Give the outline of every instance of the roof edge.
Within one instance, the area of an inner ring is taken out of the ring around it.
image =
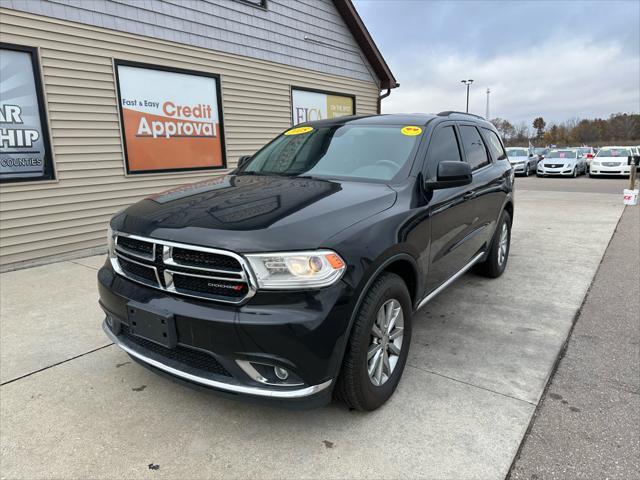
[[[349,28],[360,48],[371,65],[380,81],[380,87],[384,89],[390,89],[397,88],[399,85],[381,53],[357,11],[351,0],[332,0],[335,6]]]

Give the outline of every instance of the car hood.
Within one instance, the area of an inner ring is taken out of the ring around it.
[[[523,162],[527,161],[529,157],[527,156],[508,156],[508,160],[512,163]]]
[[[577,161],[577,160],[578,159],[570,157],[572,158],[545,158],[545,163],[558,164],[562,164],[573,163]]]
[[[324,241],[353,224],[391,207],[396,200],[396,192],[386,185],[373,183],[265,176],[229,175],[182,186],[147,198],[129,207],[115,216],[111,223],[112,228],[128,233],[165,240],[243,252],[256,252],[309,249],[327,246]]]
[[[627,162],[627,156],[623,157],[619,156],[617,157],[595,157],[592,159],[598,161],[615,162]]]

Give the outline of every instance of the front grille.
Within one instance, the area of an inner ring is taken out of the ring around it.
[[[129,276],[142,281],[148,282],[154,285],[158,285],[156,276],[155,271],[152,267],[148,267],[134,262],[127,259],[123,256],[119,256],[119,262],[122,269]]]
[[[228,256],[212,253],[192,250],[188,250],[183,248],[173,248],[172,258],[177,263],[184,266],[207,267],[213,269],[217,269],[233,271],[241,271],[242,267],[237,259]]]
[[[619,162],[602,162],[603,167],[604,166],[611,167],[616,167],[621,165],[621,163]]]
[[[254,293],[247,268],[242,257],[227,251],[194,246],[147,238],[143,238],[115,232],[115,257],[112,262],[117,272],[130,279],[172,293],[226,303],[240,303]]]
[[[169,349],[149,340],[131,334],[128,326],[122,324],[122,334],[129,341],[157,354],[195,369],[230,377],[230,373],[210,354],[178,345],[175,349]]]
[[[181,291],[187,294],[197,292],[205,292],[213,296],[226,296],[240,298],[244,297],[247,292],[247,285],[243,283],[232,282],[218,279],[211,279],[199,277],[194,277],[175,273],[173,276],[174,285],[177,291]]]
[[[560,168],[564,166],[564,164],[545,164],[544,166],[547,168]]]
[[[123,236],[119,236],[117,240],[117,246],[121,249],[132,254],[136,255],[140,255],[144,257],[151,258],[153,257],[153,243],[147,242],[129,237]]]

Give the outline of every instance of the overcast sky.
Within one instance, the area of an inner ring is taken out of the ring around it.
[[[509,1],[355,0],[356,7],[401,86],[383,101],[383,113],[404,112],[437,112],[445,110],[464,110],[466,90],[460,79],[473,79],[470,98],[470,112],[485,116],[486,89],[491,87],[490,118],[501,117],[516,123],[526,121],[529,125],[534,117],[541,115],[547,122],[578,118],[608,117],[612,112],[640,112],[640,1]]]

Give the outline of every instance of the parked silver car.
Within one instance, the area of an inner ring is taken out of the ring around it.
[[[521,174],[525,176],[529,176],[531,172],[535,172],[538,164],[538,156],[531,153],[529,151],[526,147],[511,147],[506,149],[507,156],[511,164],[515,174]]]
[[[587,170],[585,159],[580,157],[575,149],[556,149],[550,151],[542,162],[538,162],[537,172],[537,176],[549,176],[551,175],[576,177],[582,174],[586,174]]]
[[[586,163],[587,167],[587,171],[589,171],[589,166],[591,161],[594,157],[596,153],[593,147],[585,146],[581,147],[575,147],[575,149],[580,157],[584,159]]]

